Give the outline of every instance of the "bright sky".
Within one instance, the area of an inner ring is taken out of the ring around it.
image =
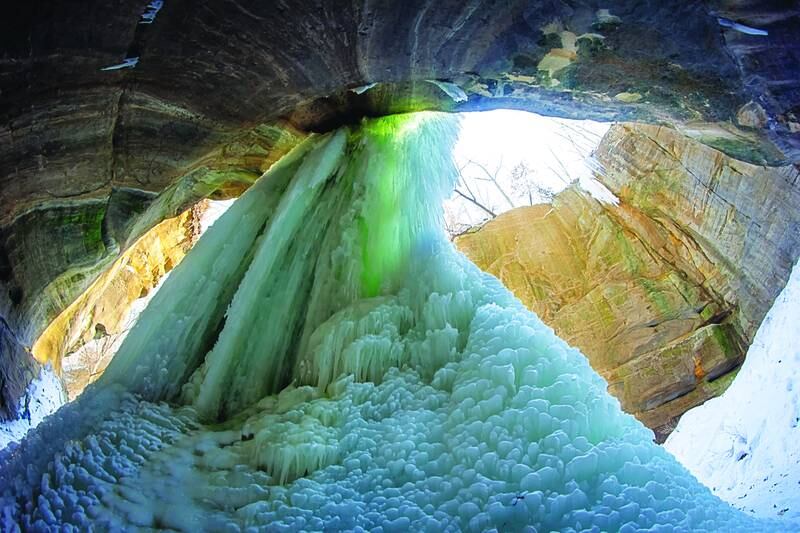
[[[462,179],[453,195],[444,205],[447,230],[452,235],[460,233],[514,207],[549,202],[551,195],[562,190],[575,181],[601,201],[616,203],[616,197],[593,178],[591,155],[611,124],[585,120],[570,120],[545,117],[528,112],[508,110],[463,113],[461,117],[461,133],[454,151],[454,158],[461,171]],[[230,206],[233,200],[211,203],[201,219],[204,231]]]
[[[496,215],[515,207],[549,201],[547,192],[557,193],[576,180],[586,189],[603,201],[614,202],[613,195],[592,178],[591,154],[611,124],[592,121],[557,119],[521,111],[505,110],[462,113],[462,130],[453,155],[463,178],[452,198],[444,204],[449,231],[457,233],[491,218],[490,211]]]

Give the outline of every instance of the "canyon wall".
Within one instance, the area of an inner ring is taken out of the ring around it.
[[[478,230],[458,237],[455,244],[476,264],[495,275],[562,337],[583,351],[627,409],[656,431],[657,439],[665,438],[684,411],[722,392],[731,381],[761,320],[786,282],[800,248],[800,179],[794,167],[769,168],[743,163],[689,139],[668,128],[635,124],[613,125],[594,154],[604,173],[597,178],[619,198],[619,205],[600,202],[576,185],[557,195],[552,204],[521,208],[502,214]]]
[[[206,202],[201,202],[178,216],[162,221],[139,239],[124,253],[83,293],[51,322],[32,347],[32,354],[40,364],[49,364],[63,377],[66,390],[70,398],[74,398],[83,388],[100,375],[112,357],[121,336],[131,327],[128,319],[133,303],[144,298],[158,285],[160,280],[179,263],[193,246],[200,234],[201,216]]]

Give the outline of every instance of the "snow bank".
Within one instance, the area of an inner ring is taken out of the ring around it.
[[[205,233],[231,206],[235,200],[233,198],[228,200],[207,200],[207,205],[201,216],[200,221],[201,226],[200,231],[201,235]]]
[[[787,285],[774,303],[755,336],[744,363],[733,383],[724,394],[684,414],[678,426],[665,443],[665,447],[716,494],[736,507],[758,516],[796,519],[800,517],[800,396],[800,278],[800,266],[795,265]]]
[[[45,417],[58,409],[66,401],[66,395],[61,382],[49,366],[41,369],[40,375],[29,384],[25,397],[25,403],[19,419],[0,424],[0,449],[5,448],[10,443],[19,441],[29,430],[37,426]]]
[[[652,433],[622,410],[580,352],[568,346],[496,281],[458,254],[442,233],[440,205],[456,178],[450,155],[457,131],[453,117],[427,113],[366,121],[361,127],[312,138],[279,163],[224,214],[164,283],[100,381],[30,434],[17,449],[0,455],[0,479],[3,527],[43,530],[69,524],[82,529],[172,528],[178,530],[238,530],[252,527],[279,531],[326,530],[380,531],[691,530],[753,531],[775,529],[775,523],[754,520],[715,497],[654,441]]]

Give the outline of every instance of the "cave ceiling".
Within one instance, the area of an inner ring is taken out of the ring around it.
[[[33,0],[5,12],[0,48],[1,117],[0,177],[2,181],[3,222],[40,201],[84,195],[116,185],[158,191],[199,158],[264,124],[283,119],[302,129],[324,129],[355,116],[418,108],[475,109],[510,107],[563,116],[657,122],[735,122],[738,109],[752,99],[765,109],[769,119],[763,129],[790,159],[797,159],[798,139],[792,132],[798,100],[800,8],[786,9],[788,2],[611,1],[607,2],[445,0],[404,2],[165,0],[150,24],[141,24],[149,2],[54,2]],[[469,100],[458,102],[427,80],[447,80],[461,87]],[[767,31],[768,35],[752,35],[720,25],[720,18]],[[102,70],[125,63],[126,58],[139,58],[134,67]],[[381,84],[361,93],[347,90],[373,83]]]

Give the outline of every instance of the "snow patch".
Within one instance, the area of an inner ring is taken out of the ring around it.
[[[591,196],[600,202],[617,206],[619,203],[619,198],[614,193],[598,180],[592,177],[584,177],[579,182],[581,188],[588,192]]]
[[[663,445],[717,495],[734,506],[756,516],[800,519],[800,400],[800,265],[795,265],[786,286],[776,300],[757,332],[745,360],[734,381],[722,396],[710,400],[684,414],[675,430]]]
[[[46,417],[58,409],[67,399],[61,382],[49,366],[41,369],[39,376],[29,384],[24,401],[25,405],[19,419],[0,424],[0,449],[4,448],[13,442],[17,442],[23,438],[29,430],[36,427]]]
[[[111,71],[125,69],[129,68],[133,68],[137,65],[139,61],[139,57],[137,56],[135,57],[125,58],[122,63],[117,64],[101,68],[100,71]]]
[[[201,235],[205,233],[232,205],[235,199],[231,199],[227,200],[220,200],[218,201],[208,200],[208,204],[201,216]]]

